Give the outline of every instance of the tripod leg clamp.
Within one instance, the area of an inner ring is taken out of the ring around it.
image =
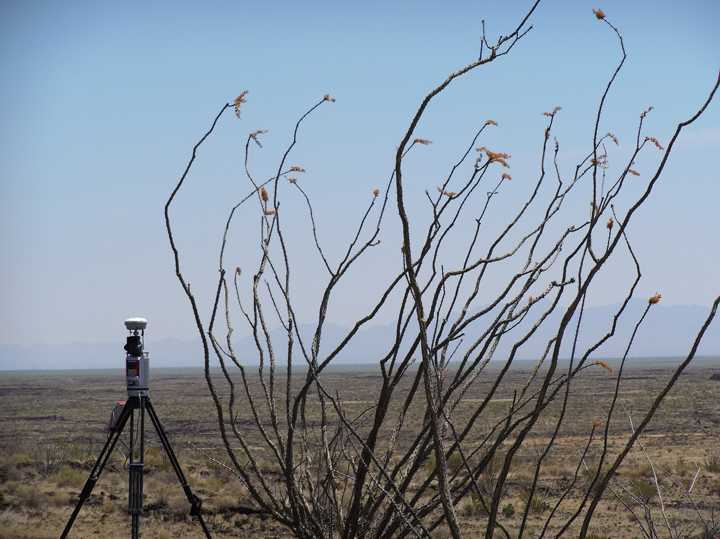
[[[201,514],[202,504],[202,500],[195,495],[190,489],[188,485],[185,488],[186,494],[189,500],[191,500],[191,505],[190,516],[197,516]]]
[[[89,497],[96,483],[98,478],[93,476],[90,476],[83,487],[83,488],[79,495],[79,499],[84,501]]]

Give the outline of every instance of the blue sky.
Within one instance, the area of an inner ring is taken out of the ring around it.
[[[122,335],[121,319],[134,313],[148,316],[157,337],[192,337],[192,318],[174,276],[162,218],[162,207],[195,142],[221,105],[246,88],[250,92],[240,121],[228,114],[201,154],[197,167],[174,209],[178,236],[186,254],[186,267],[194,289],[207,298],[214,286],[218,240],[226,209],[248,189],[242,175],[242,146],[248,131],[268,129],[263,150],[254,150],[251,160],[259,178],[271,175],[297,116],[329,91],[338,101],[322,108],[306,123],[292,160],[309,170],[303,181],[318,207],[323,240],[336,255],[375,187],[381,185],[391,169],[393,153],[421,97],[450,72],[477,56],[481,19],[485,19],[490,37],[513,28],[530,2],[423,2],[293,3],[77,2],[0,2],[0,117],[0,344],[114,340]],[[509,56],[460,80],[432,105],[416,134],[434,140],[409,168],[410,210],[423,213],[423,190],[434,186],[486,118],[501,124],[481,144],[513,153],[513,181],[494,218],[525,192],[537,167],[545,111],[561,104],[556,130],[566,171],[591,146],[593,110],[618,57],[616,38],[593,17],[591,9],[600,6],[623,33],[630,58],[609,100],[601,131],[611,130],[622,140],[618,156],[628,151],[640,110],[655,105],[645,132],[666,142],[676,123],[687,118],[705,98],[720,68],[719,3],[712,1],[558,1],[542,3],[531,20],[534,28]],[[720,150],[720,105],[715,101],[702,119],[685,132],[655,193],[629,230],[645,270],[640,295],[661,291],[669,304],[708,304],[718,292],[720,257],[720,185],[716,163]],[[371,255],[333,306],[332,320],[342,325],[352,320],[383,281],[381,269],[397,265],[398,229],[390,227],[383,237],[385,249]],[[300,316],[310,321],[323,280],[305,235],[297,244]],[[256,244],[257,214],[241,215],[231,243],[231,264],[245,265],[244,253]],[[589,301],[597,306],[617,301],[624,292],[628,265],[611,268]],[[646,179],[658,157],[648,152],[637,164]]]

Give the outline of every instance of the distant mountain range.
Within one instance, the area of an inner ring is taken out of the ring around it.
[[[122,368],[124,356],[122,336],[117,342],[46,345],[0,345],[0,370]],[[700,306],[667,306],[660,304],[652,309],[636,338],[630,353],[631,358],[685,356],[707,314],[709,308]],[[152,365],[158,367],[202,367],[202,347],[198,336],[190,336],[187,340],[173,339],[153,340],[151,333],[146,340],[146,349],[150,352]],[[394,325],[366,327],[357,334],[344,352],[337,357],[336,363],[374,363],[385,354],[394,337]],[[623,354],[633,328],[646,305],[645,301],[631,301],[619,323],[615,338],[600,349],[595,356],[613,358]],[[583,316],[579,350],[583,350],[608,330],[617,306],[587,307]],[[552,315],[518,353],[519,359],[530,359],[540,356],[548,340],[555,333],[562,311]],[[706,333],[697,355],[720,356],[720,320],[715,320]],[[349,329],[329,323],[324,330],[321,351],[327,353],[343,338]],[[251,365],[257,364],[257,355],[252,337],[244,337],[233,344],[243,363]],[[499,347],[493,359],[504,360],[514,339]],[[561,356],[569,356],[573,332],[567,331],[563,345]],[[282,330],[274,330],[272,334],[278,351],[283,350]],[[312,326],[306,325],[301,328],[307,346],[311,343]],[[529,328],[529,324],[520,324],[509,337],[519,335]],[[473,333],[463,336],[465,343],[471,342]],[[279,353],[279,359],[284,359],[283,353]],[[303,361],[299,354],[296,360]]]

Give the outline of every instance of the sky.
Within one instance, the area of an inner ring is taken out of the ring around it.
[[[193,338],[192,316],[175,276],[161,211],[194,145],[223,104],[248,89],[240,120],[227,113],[200,152],[197,163],[172,210],[186,273],[206,313],[217,277],[217,249],[227,211],[249,188],[243,173],[243,145],[248,132],[267,128],[262,148],[253,148],[249,161],[257,178],[272,176],[297,118],[327,92],[337,99],[316,111],[305,123],[290,161],[308,169],[302,180],[316,207],[321,240],[332,257],[339,256],[375,188],[383,186],[391,170],[394,152],[421,98],[445,77],[477,56],[483,18],[490,38],[513,29],[531,2],[103,2],[0,1],[0,299],[0,344],[50,344],[123,339],[122,319],[143,314],[156,338]],[[640,111],[653,104],[645,132],[666,143],[676,124],[690,116],[704,100],[720,69],[719,2],[709,0],[676,1],[543,1],[530,21],[534,29],[505,57],[456,82],[432,104],[415,134],[433,140],[408,163],[408,205],[413,216],[427,215],[423,190],[433,188],[487,118],[500,124],[480,143],[512,153],[512,179],[490,220],[498,224],[535,178],[545,121],[542,112],[562,105],[555,126],[565,172],[591,147],[593,114],[603,89],[619,57],[616,37],[592,15],[600,7],[623,34],[629,58],[608,100],[600,131],[613,131],[622,142],[610,157],[628,155]],[[703,117],[682,134],[658,187],[628,231],[643,265],[642,298],[660,290],[667,305],[708,305],[720,291],[720,222],[717,159],[720,154],[720,104],[716,98]],[[399,230],[390,220],[380,248],[360,264],[331,307],[331,321],[344,326],[356,318],[398,262]],[[326,280],[306,233],[291,248],[297,260],[297,301],[300,321],[314,319],[319,291]],[[258,212],[250,209],[238,217],[229,248],[229,264],[251,269],[248,252],[257,252]],[[605,306],[622,299],[630,275],[627,263],[609,269],[588,302]],[[303,205],[288,198],[289,225],[307,231]],[[641,182],[652,171],[660,154],[648,152],[637,161]]]

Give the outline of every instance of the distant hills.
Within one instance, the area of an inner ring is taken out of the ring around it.
[[[0,370],[53,369],[122,368],[124,336],[120,335],[118,342],[47,345],[0,345]],[[661,304],[654,307],[639,332],[630,353],[631,358],[685,356],[700,326],[707,316],[710,309],[702,306],[667,306]],[[202,349],[199,337],[192,335],[187,340],[175,339],[153,339],[150,333],[145,344],[155,367],[202,367]],[[337,359],[337,363],[374,363],[385,354],[394,337],[395,329],[393,325],[368,327],[358,332],[351,344]],[[614,358],[623,354],[633,328],[646,305],[645,301],[636,300],[631,302],[619,323],[616,337],[599,350],[596,356]],[[578,349],[582,350],[606,332],[618,306],[587,307],[583,317]],[[547,341],[555,333],[561,314],[554,313],[520,351],[518,358],[525,359],[534,358],[541,354]],[[715,320],[706,333],[698,355],[720,356],[720,320]],[[235,348],[244,364],[257,365],[257,355],[251,336],[236,340]],[[329,352],[349,330],[329,323],[324,331],[321,351]],[[507,357],[512,340],[497,349],[494,359],[501,360]],[[569,356],[572,332],[567,331],[561,356]],[[273,333],[277,349],[282,349],[282,332],[275,329]],[[306,324],[301,330],[309,347],[312,326]],[[526,324],[518,327],[510,337],[520,334],[530,326]],[[473,334],[463,336],[466,343],[471,341]],[[279,359],[284,360],[284,355],[280,354]]]

